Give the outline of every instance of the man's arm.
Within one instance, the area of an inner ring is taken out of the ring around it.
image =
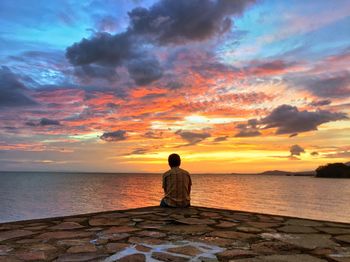
[[[191,192],[192,180],[191,182],[191,177],[189,174],[189,184],[188,188],[189,194]]]
[[[167,187],[166,181],[166,177],[164,173],[162,181],[162,185],[164,192],[165,194],[166,192],[166,185]]]

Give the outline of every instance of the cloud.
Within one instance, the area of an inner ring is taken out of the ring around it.
[[[252,137],[261,135],[261,134],[258,127],[259,121],[256,119],[252,119],[248,120],[247,124],[240,124],[236,125],[236,127],[239,131],[236,135],[235,133],[235,137]]]
[[[90,82],[93,78],[104,79],[108,80],[109,82],[113,82],[117,80],[118,78],[117,74],[114,68],[112,67],[108,67],[96,65],[81,65],[83,66],[79,66],[75,67],[74,74],[79,78],[85,82]]]
[[[305,153],[305,151],[301,146],[297,145],[294,145],[290,147],[290,152],[292,157],[295,156],[299,156],[302,154],[300,153]]]
[[[202,141],[211,136],[209,133],[200,133],[196,132],[184,131],[178,130],[178,131],[174,133],[180,136],[180,137],[189,143],[188,145],[193,145],[198,143]]]
[[[318,156],[320,154],[318,152],[314,151],[309,154],[312,156]]]
[[[101,65],[106,66],[114,66],[121,65],[123,61],[128,60],[136,56],[135,49],[135,45],[134,45],[130,35],[126,33],[122,33],[114,35],[107,33],[100,33],[89,39],[83,38],[79,43],[75,43],[71,46],[66,49],[66,56],[70,63],[76,66],[83,65],[87,65],[92,63]]]
[[[350,75],[349,71],[344,73],[340,73],[334,76],[328,77],[323,77],[319,79],[309,80],[305,83],[306,87],[315,95],[319,97],[328,98],[344,98],[350,96]]]
[[[116,130],[118,131],[110,132],[106,132],[102,134],[104,135],[100,136],[100,140],[101,139],[108,142],[113,142],[125,140],[127,139],[126,135],[126,131],[124,130]]]
[[[220,137],[216,137],[213,142],[219,142],[226,141],[228,137],[229,136],[222,136]]]
[[[175,0],[164,0],[158,2],[149,8],[144,8],[140,7],[134,9],[128,13],[130,20],[130,30],[135,34],[148,36],[153,40],[161,44],[183,44],[190,41],[200,41],[208,39],[218,34],[228,31],[231,27],[232,22],[229,16],[236,15],[240,15],[246,7],[256,1],[250,0],[234,0],[236,1],[224,0],[213,1],[207,0]]]
[[[12,72],[8,67],[2,66],[0,69],[0,107],[11,107],[28,106],[32,106],[38,104],[34,100],[27,95],[28,89],[20,82],[19,77]]]
[[[311,102],[310,105],[310,106],[317,107],[331,104],[332,101],[328,99],[324,99],[326,100],[320,100]]]
[[[246,68],[247,73],[261,76],[262,75],[273,75],[282,74],[296,68],[298,66],[294,63],[288,63],[282,60],[274,60],[272,61],[255,61],[251,62],[250,66]]]
[[[146,153],[150,150],[143,148],[137,148],[133,150],[130,154],[131,155],[141,155]]]
[[[60,122],[58,120],[54,120],[45,118],[42,118],[39,123],[39,125],[43,126],[54,125],[60,125]]]
[[[127,66],[129,74],[133,80],[134,80],[137,85],[146,85],[161,78],[163,74],[163,70],[161,67],[159,61],[154,58],[141,58],[139,59],[135,59],[130,61]]]
[[[276,108],[267,116],[259,121],[259,124],[264,125],[263,129],[273,128],[277,128],[276,134],[287,134],[317,130],[317,127],[322,124],[333,121],[348,119],[347,115],[345,113],[337,112],[332,112],[325,110],[309,111],[305,110],[300,112],[297,107],[284,104]]]

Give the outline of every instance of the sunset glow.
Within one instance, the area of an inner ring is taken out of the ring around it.
[[[1,0],[0,8],[0,170],[29,170],[108,172],[163,172],[167,167],[167,155],[176,152],[182,156],[184,168],[193,173],[249,173],[275,169],[293,171],[313,170],[322,164],[334,162],[349,162],[350,156],[350,2],[345,0],[334,1],[212,0],[158,0],[151,1],[103,0],[25,1]]]

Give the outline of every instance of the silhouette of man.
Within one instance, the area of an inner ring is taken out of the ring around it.
[[[192,184],[190,175],[187,171],[180,168],[181,160],[179,154],[171,154],[168,158],[168,162],[171,169],[163,174],[163,182],[164,196],[160,204],[161,207],[186,207],[190,206],[190,193]]]

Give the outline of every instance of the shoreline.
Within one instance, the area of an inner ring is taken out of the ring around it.
[[[350,223],[335,222],[292,217],[196,206],[176,209],[152,206],[130,209],[37,219],[0,223],[0,261],[144,261],[148,260],[159,261],[226,261],[234,259],[233,261],[338,261],[342,262],[350,260]]]

